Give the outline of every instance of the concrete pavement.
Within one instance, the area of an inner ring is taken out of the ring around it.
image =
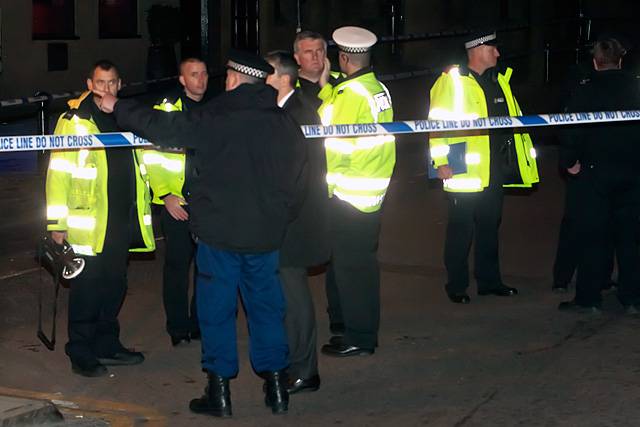
[[[37,274],[32,261],[25,260],[26,273],[0,279],[0,395],[55,398],[68,419],[79,414],[116,425],[208,426],[213,425],[259,426],[306,425],[385,426],[389,425],[478,426],[635,426],[640,418],[640,342],[637,337],[640,319],[624,316],[613,294],[605,297],[605,314],[597,319],[558,312],[556,306],[563,298],[551,293],[551,269],[564,192],[555,170],[556,148],[543,146],[539,153],[543,181],[537,190],[506,197],[501,236],[502,267],[506,283],[521,289],[517,298],[475,297],[475,284],[470,288],[471,305],[451,305],[442,289],[446,276],[441,261],[447,207],[441,190],[421,176],[422,147],[409,137],[406,142],[385,208],[379,255],[382,273],[382,322],[379,347],[373,356],[337,360],[320,355],[322,386],[319,392],[292,396],[290,414],[276,418],[264,407],[260,380],[252,371],[248,360],[246,323],[241,312],[238,321],[240,374],[231,384],[234,418],[226,421],[190,414],[187,401],[201,394],[206,381],[199,365],[200,350],[197,342],[173,349],[165,332],[160,289],[162,244],[153,260],[132,260],[129,271],[129,292],[120,316],[124,344],[145,352],[147,360],[140,366],[111,368],[109,378],[89,379],[73,375],[64,352],[67,289],[61,291],[58,346],[54,352],[47,351],[35,336]],[[322,274],[311,279],[319,326],[320,345],[329,338]],[[0,228],[1,236],[16,234],[19,227]],[[6,223],[16,223],[5,210]]]

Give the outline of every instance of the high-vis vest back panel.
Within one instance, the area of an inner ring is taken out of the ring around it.
[[[163,205],[164,201],[160,198],[170,194],[183,198],[184,197],[182,192],[185,180],[185,168],[186,158],[183,150],[159,149],[145,149],[143,154],[149,177],[150,184],[153,195],[152,203]],[[169,112],[179,112],[183,110],[182,100],[179,97],[175,100],[170,100],[166,98],[161,102],[155,105],[153,109]]]
[[[329,188],[329,194],[349,203],[359,210],[366,213],[377,211],[381,208],[395,164],[395,139],[393,134],[351,138],[325,138],[327,162],[327,181]],[[327,84],[318,95],[323,102],[318,111],[324,125],[380,123],[393,121],[393,113],[390,95],[385,86],[377,80],[373,72],[368,72],[339,82],[334,86]]]
[[[490,173],[490,141],[488,131],[481,131],[432,133],[429,139],[430,155],[436,168],[448,164],[449,145],[466,141],[466,172],[457,174],[443,182],[444,190],[452,192],[480,192],[489,185]],[[471,74],[461,75],[459,67],[452,67],[449,71],[442,74],[431,89],[429,118],[444,120],[471,120],[488,116],[487,105],[484,91]],[[519,172],[522,180],[522,184],[509,184],[504,187],[530,187],[539,181],[535,152],[529,133],[514,133],[514,139]],[[513,70],[509,67],[505,74],[498,74],[498,82],[504,94],[510,116],[521,116],[522,112],[510,88],[509,81]]]
[[[108,212],[108,195],[107,188],[108,174],[107,157],[104,149],[75,150],[53,151],[51,155],[46,181],[47,221],[49,231],[68,231],[67,239],[76,253],[84,255],[95,255],[102,252],[105,240]],[[152,227],[147,171],[142,158],[142,150],[132,150],[133,161],[136,166],[136,195],[137,217],[145,246],[140,248],[131,248],[131,252],[146,252],[155,250],[155,242]],[[60,116],[54,133],[65,135],[86,135],[100,132],[93,120],[80,118],[72,110]]]

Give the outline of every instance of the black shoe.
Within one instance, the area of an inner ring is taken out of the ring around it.
[[[272,414],[284,414],[288,412],[289,397],[288,386],[288,376],[285,370],[279,370],[281,371],[266,372],[260,373],[260,376],[265,379],[263,390],[265,391],[265,405],[271,408]]]
[[[171,343],[173,347],[175,347],[179,345],[183,342],[185,343],[189,343],[191,339],[190,338],[189,334],[186,334],[182,335],[171,335]]]
[[[98,358],[98,362],[106,366],[131,365],[141,364],[145,360],[144,355],[140,352],[131,351],[127,350],[123,350],[116,353],[109,357]]]
[[[99,377],[104,376],[108,374],[108,370],[105,366],[96,361],[92,361],[90,362],[72,362],[72,372],[79,375],[86,377]]]
[[[599,305],[582,305],[578,304],[575,300],[568,301],[562,302],[558,305],[558,310],[566,312],[571,312],[581,314],[599,315],[603,313]]]
[[[554,284],[552,287],[552,292],[560,294],[563,294],[568,292],[568,286],[565,284],[560,284],[554,283]]]
[[[452,294],[448,294],[448,299],[449,298],[451,302],[461,304],[469,304],[470,302],[470,297],[465,293],[450,293]]]
[[[375,350],[372,348],[366,348],[350,345],[343,342],[338,344],[326,344],[322,346],[321,352],[327,356],[338,357],[363,356],[368,356],[374,354]]]
[[[189,406],[190,410],[195,413],[204,414],[220,417],[232,417],[232,406],[230,396],[229,379],[220,376],[214,373],[208,372],[208,384],[205,388],[205,393],[201,398],[191,399]]]
[[[486,295],[503,296],[505,297],[518,295],[518,291],[516,288],[510,287],[504,285],[500,285],[500,286],[493,288],[485,290],[478,290],[478,295],[484,296]]]
[[[190,333],[190,338],[193,340],[198,340],[198,342],[201,338],[201,334],[200,330],[195,330]]]
[[[320,379],[319,375],[315,375],[307,379],[299,378],[294,380],[292,379],[288,380],[287,390],[289,394],[293,394],[304,391],[309,392],[313,392],[318,390],[320,386]]]
[[[345,333],[345,324],[340,322],[341,323],[335,322],[337,323],[330,323],[330,331],[332,335],[344,335]]]

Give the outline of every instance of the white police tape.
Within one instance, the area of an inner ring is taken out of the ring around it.
[[[514,117],[502,116],[457,120],[424,120],[362,124],[316,125],[302,125],[301,127],[306,138],[334,138],[355,137],[390,134],[447,132],[509,128],[543,127],[565,125],[580,125],[596,123],[635,121],[640,120],[640,110],[632,110],[628,111],[609,111],[574,113],[567,113],[521,116]]]
[[[458,120],[424,120],[361,124],[317,125],[300,126],[306,138],[338,138],[396,134],[443,132],[461,132],[505,128],[544,127],[566,125],[580,125],[598,123],[640,121],[640,110],[630,110],[628,111],[611,111],[534,115],[513,117],[503,116]],[[83,135],[42,135],[20,136],[0,136],[0,152],[75,149],[118,147],[142,147],[154,144],[129,132],[116,133],[91,134]]]
[[[115,147],[130,147],[147,146],[152,144],[145,139],[139,137],[129,132],[123,132],[121,133],[112,133],[77,135],[40,135],[18,136],[0,136],[0,152],[14,152],[23,151],[77,149]]]

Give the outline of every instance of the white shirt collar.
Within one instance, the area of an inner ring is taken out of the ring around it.
[[[280,100],[279,100],[277,104],[281,109],[284,105],[293,94],[294,94],[295,90],[293,88],[291,91]]]

